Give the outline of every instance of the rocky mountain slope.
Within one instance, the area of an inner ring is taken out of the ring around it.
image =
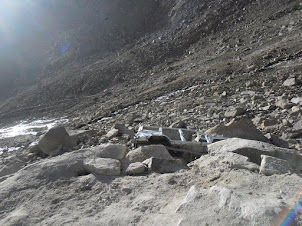
[[[30,81],[6,85],[1,91],[7,98],[2,98],[0,105],[0,127],[19,119],[35,120],[43,117],[59,118],[64,116],[64,126],[45,131],[45,127],[33,128],[30,134],[7,138],[0,138],[0,146],[19,147],[16,151],[3,150],[0,154],[0,225],[178,225],[301,225],[302,151],[302,97],[301,50],[302,2],[292,0],[261,1],[253,0],[202,0],[95,1],[40,1],[38,7],[45,10],[48,20],[41,20],[41,24],[48,25],[50,34],[40,33],[35,38],[46,37],[43,44],[36,43],[43,51],[31,52],[39,61],[34,60],[35,70]],[[156,140],[150,145],[139,147],[133,137],[144,124],[193,131],[192,141],[179,140],[174,144]],[[213,136],[220,135],[227,139],[212,143],[201,144],[199,131]],[[14,79],[16,67],[6,68]],[[22,70],[23,76],[27,77],[26,70]],[[55,18],[57,22],[46,24]]]
[[[37,55],[40,60],[32,63],[42,70],[37,70],[33,86],[16,91],[10,88],[16,96],[1,102],[1,117],[35,114],[39,112],[72,112],[86,108],[91,112],[102,111],[109,113],[113,110],[192,85],[201,84],[208,81],[224,80],[231,76],[235,86],[243,87],[246,81],[251,80],[261,82],[268,80],[282,80],[286,77],[299,75],[301,23],[301,6],[299,1],[188,1],[170,1],[131,1],[126,4],[121,1],[101,1],[97,3],[87,1],[64,3],[57,1],[42,5],[46,10],[55,11],[55,6],[65,12],[64,17],[59,9],[55,14],[57,27],[52,28],[51,40],[46,39],[39,52],[44,54],[47,58]],[[70,43],[69,47],[64,53],[60,51]],[[89,18],[83,18],[88,14]],[[23,77],[27,76],[25,71]]]

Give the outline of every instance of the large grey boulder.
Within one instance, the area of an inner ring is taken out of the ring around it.
[[[90,149],[94,152],[95,152],[96,156],[102,158],[108,158],[120,160],[124,159],[127,153],[127,146],[123,145],[115,144],[105,144],[97,146],[96,146]]]
[[[164,145],[150,145],[146,146],[142,146],[136,149],[131,151],[127,154],[126,159],[130,162],[128,163],[138,162],[142,162],[147,159],[152,157],[160,159],[174,160],[174,159],[169,153],[165,147]]]
[[[235,137],[252,140],[256,140],[266,142],[268,142],[268,139],[264,136],[260,130],[258,130],[251,120],[245,117],[238,119],[236,118],[227,124],[221,124],[214,127],[210,129],[205,132],[207,134],[215,135],[219,135],[230,138]]]
[[[275,174],[281,174],[290,173],[292,170],[292,168],[289,163],[285,160],[279,159],[274,157],[263,155],[261,156],[262,160],[260,170],[260,172],[258,173],[263,174],[269,176]]]
[[[121,164],[119,160],[107,158],[96,158],[92,159],[86,159],[84,162],[84,166],[87,171],[94,174],[110,176],[119,176],[121,172]]]
[[[65,148],[70,148],[76,145],[75,141],[71,138],[64,127],[56,127],[51,129],[42,137],[43,138],[39,141],[38,145],[42,152],[43,152],[48,155],[53,156],[58,155],[63,153]],[[61,146],[61,148],[57,147]]]
[[[302,172],[302,154],[294,150],[285,148],[278,147],[264,142],[249,140],[237,138],[233,138],[221,141],[208,145],[208,149],[209,153],[223,153],[230,152],[239,154],[248,157],[250,161],[255,163],[260,166],[262,160],[261,155],[265,155],[270,156],[288,161],[291,166],[295,172],[300,173]]]
[[[149,172],[164,173],[173,173],[179,170],[184,169],[189,169],[188,166],[183,163],[182,160],[178,159],[169,160],[167,159],[160,159],[152,157],[148,159],[143,162],[146,166],[147,164],[148,170]]]

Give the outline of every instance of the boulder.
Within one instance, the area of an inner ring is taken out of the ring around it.
[[[120,160],[124,159],[127,153],[127,146],[118,144],[105,144],[97,146],[96,146],[90,149],[94,152],[95,152],[96,156],[100,158],[109,158],[113,159]]]
[[[86,159],[84,162],[84,166],[87,171],[94,174],[110,176],[119,176],[121,172],[121,164],[119,160],[107,158],[89,158],[91,159]]]
[[[281,174],[290,173],[292,170],[292,168],[289,163],[285,160],[280,159],[273,157],[265,155],[261,155],[261,159],[262,159],[259,173],[262,174],[269,176],[275,174]]]
[[[225,113],[225,117],[227,118],[231,118],[244,114],[246,111],[247,110],[241,107],[230,107]]]
[[[302,159],[302,154],[294,150],[278,147],[271,144],[266,143],[258,141],[249,140],[237,138],[234,138],[221,141],[208,145],[208,149],[209,153],[222,153],[231,152],[239,154],[248,157],[251,162],[255,163],[260,166],[262,161],[261,155],[265,155],[270,156],[288,161],[291,166],[295,172],[300,173],[302,172],[302,167],[301,163]]]
[[[174,159],[169,153],[165,147],[164,145],[151,145],[147,146],[142,146],[136,149],[129,152],[126,157],[130,164],[131,163],[138,162],[142,162],[147,159],[152,157],[156,158],[161,159],[173,160]]]
[[[230,138],[235,137],[252,140],[256,140],[266,142],[268,142],[268,139],[263,135],[261,131],[257,129],[251,120],[245,117],[244,118],[238,119],[234,119],[230,122],[227,124],[221,124],[214,127],[210,129],[205,132],[207,134],[215,135],[219,135]]]
[[[189,169],[188,166],[183,163],[182,160],[178,159],[169,160],[167,159],[160,159],[152,157],[148,159],[143,162],[146,166],[147,164],[148,170],[149,172],[164,173],[173,173],[179,170],[184,169]]]
[[[65,148],[70,148],[76,145],[76,144],[72,138],[71,140],[71,138],[64,127],[54,127],[47,132],[38,143],[38,145],[41,151],[48,155],[53,156],[63,153]],[[57,148],[61,145],[62,148]]]
[[[136,163],[132,163],[127,167],[126,172],[127,175],[135,175],[144,173],[146,171],[146,167],[143,163],[139,162],[134,162]]]

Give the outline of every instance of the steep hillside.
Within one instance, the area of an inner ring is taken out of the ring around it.
[[[21,70],[21,80],[30,85],[20,89],[8,88],[13,91],[12,97],[1,102],[1,117],[21,116],[43,112],[71,112],[93,106],[92,112],[103,110],[107,113],[143,100],[153,98],[177,89],[204,82],[208,79],[224,79],[231,75],[241,87],[247,80],[264,79],[278,73],[277,79],[281,80],[290,75],[300,71],[301,47],[301,3],[297,1],[255,1],[235,0],[223,1],[217,0],[207,1],[203,0],[177,1],[119,1],[40,1],[38,6],[47,13],[40,18],[47,32],[41,32],[28,41],[37,45],[33,48],[29,45],[23,45],[25,53],[31,53],[33,57],[24,56],[34,67],[34,73],[7,63],[3,64],[10,73],[17,73],[13,69]],[[43,43],[35,42],[43,37],[47,36]],[[280,63],[291,63],[286,67],[279,67]]]

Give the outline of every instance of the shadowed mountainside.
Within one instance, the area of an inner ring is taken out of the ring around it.
[[[105,114],[125,106],[158,96],[174,90],[206,81],[210,79],[225,78],[231,75],[243,79],[235,85],[242,85],[246,80],[264,78],[279,71],[280,79],[301,70],[301,64],[293,64],[278,69],[271,67],[280,62],[299,60],[301,56],[301,2],[292,0],[280,1],[233,0],[223,1],[219,0],[161,1],[150,0],[146,1],[133,0],[125,2],[120,0],[86,1],[42,1],[36,1],[27,10],[29,17],[24,16],[24,23],[27,27],[24,31],[24,41],[16,40],[4,46],[5,54],[1,54],[1,117],[21,116],[43,112],[71,112],[85,108],[92,111],[101,110]]]

